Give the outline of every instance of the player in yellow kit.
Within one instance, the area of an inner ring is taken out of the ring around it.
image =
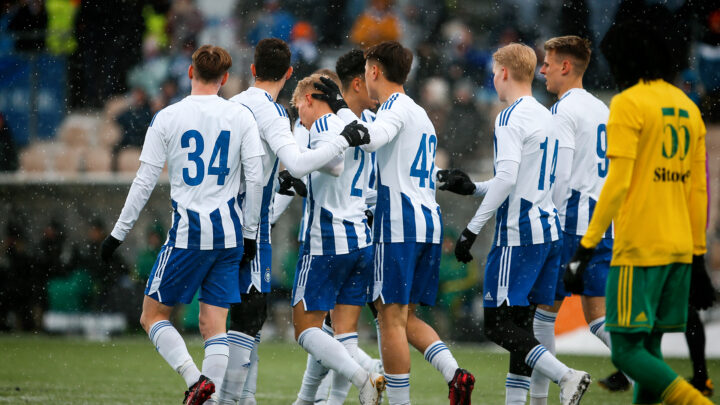
[[[606,329],[611,333],[612,359],[617,367],[636,382],[634,404],[711,404],[709,400],[678,375],[663,361],[660,346],[663,333],[684,331],[685,327],[692,265],[703,266],[707,204],[705,168],[705,129],[698,108],[681,90],[668,83],[677,71],[661,35],[654,32],[650,24],[635,22],[615,25],[609,31],[601,45],[617,83],[623,91],[612,99],[607,127],[607,156],[610,160],[610,171],[596,206],[590,225],[566,271],[564,281],[568,292],[582,290],[582,274],[596,246],[614,218],[615,222],[615,238],[612,261],[606,288]]]

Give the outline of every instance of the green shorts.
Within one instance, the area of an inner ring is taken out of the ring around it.
[[[687,319],[688,303],[691,269],[691,264],[679,263],[673,263],[668,265],[648,267],[620,266],[611,266],[608,274],[606,288],[606,321],[605,326],[607,331],[628,333],[641,332],[684,332]]]

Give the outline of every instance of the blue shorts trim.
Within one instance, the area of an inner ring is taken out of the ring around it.
[[[583,276],[584,286],[584,290],[582,295],[590,297],[604,297],[606,292],[606,282],[612,257],[613,239],[604,237],[596,247],[593,256]],[[564,267],[572,258],[580,243],[583,235],[575,235],[564,233],[562,259],[558,277],[555,300],[561,300],[571,295],[566,292],[562,279],[565,270]]]
[[[411,304],[422,304],[431,306],[435,304],[439,282],[439,267],[441,256],[441,244],[405,242],[403,243],[379,243],[375,244],[374,280],[372,297],[373,301],[380,299],[384,304],[397,303],[404,305]]]
[[[506,304],[510,306],[527,306],[531,304],[538,304],[553,305],[562,248],[562,240],[552,242],[532,245],[518,246],[499,246],[493,245],[488,256],[485,271],[483,295],[485,307],[496,307]]]
[[[253,285],[259,292],[265,293],[269,293],[271,289],[271,276],[272,254],[272,248],[270,243],[258,243],[257,248],[257,254],[253,260],[240,268],[240,293],[246,294],[250,292]]]
[[[239,263],[243,253],[242,247],[210,250],[183,249],[165,245],[161,249],[146,285],[145,294],[163,304],[173,306],[179,303],[187,304],[191,302],[196,292],[200,289],[199,300],[210,305],[227,308],[232,303],[240,302],[240,295],[238,279]]]
[[[346,254],[338,255],[316,255],[304,254],[299,258],[296,269],[292,298],[293,307],[302,301],[306,311],[328,311],[334,308],[336,304],[364,306],[368,300],[373,271],[373,247],[369,246]]]

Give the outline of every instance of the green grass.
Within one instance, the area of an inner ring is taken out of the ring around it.
[[[180,377],[175,374],[156,352],[148,340],[141,336],[120,338],[105,343],[87,342],[80,339],[25,335],[16,336],[0,335],[0,403],[107,404],[180,404],[185,387]],[[304,369],[306,353],[296,344],[277,342],[263,342],[260,351],[261,364],[258,385],[258,403],[264,405],[291,404],[299,387]],[[507,368],[508,355],[484,347],[468,345],[451,347],[463,367],[472,371],[477,379],[473,397],[475,404],[500,404],[504,402],[504,380]],[[434,405],[447,403],[447,388],[441,376],[413,350],[412,357],[411,397],[414,405]],[[614,370],[608,358],[601,357],[575,356],[560,356],[562,360],[572,367],[587,370],[596,378],[602,378]],[[631,403],[630,393],[609,394],[594,384],[584,398],[583,404],[606,404]],[[669,359],[671,366],[682,375],[690,375],[689,359]],[[202,359],[202,348],[200,338],[191,338],[188,345],[198,365]],[[720,376],[720,360],[710,360],[708,364],[711,376]],[[377,350],[369,341],[363,346],[372,355],[377,355]],[[346,403],[357,404],[356,393],[353,388]],[[551,404],[556,403],[557,389],[551,386]],[[718,402],[717,393],[713,399]]]

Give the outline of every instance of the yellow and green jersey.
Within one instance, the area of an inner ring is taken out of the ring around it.
[[[611,103],[607,129],[608,145],[607,156],[611,158],[626,158],[634,160],[632,179],[626,196],[615,218],[615,236],[612,266],[656,266],[674,263],[691,263],[693,254],[705,253],[705,224],[707,204],[705,162],[706,158],[705,141],[706,130],[698,108],[681,90],[662,80],[640,82],[615,96]]]

